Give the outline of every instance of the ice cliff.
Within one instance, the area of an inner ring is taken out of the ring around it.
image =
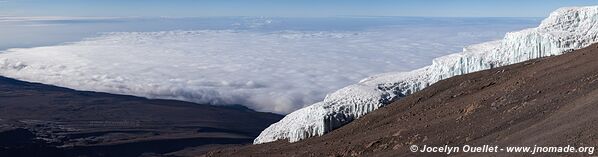
[[[265,129],[254,141],[255,144],[265,143],[283,139],[295,142],[309,137],[320,136],[388,104],[392,101],[418,91],[440,80],[455,76],[512,64],[536,58],[563,54],[572,50],[582,48],[594,43],[598,40],[598,6],[591,6],[587,7],[573,7],[557,9],[536,28],[532,28],[516,32],[507,33],[504,39],[465,47],[462,52],[441,57],[434,59],[431,65],[413,71],[381,74],[364,79],[358,83],[343,88],[326,96],[324,100],[291,113],[278,122]]]

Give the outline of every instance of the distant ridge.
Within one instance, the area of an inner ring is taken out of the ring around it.
[[[162,154],[178,151],[188,147],[200,147],[211,145],[248,144],[263,128],[283,117],[277,114],[257,112],[238,105],[228,107],[198,104],[187,102],[171,100],[155,100],[132,96],[93,92],[77,91],[71,89],[35,83],[31,83],[8,78],[0,77],[0,156],[106,156],[135,157],[144,154]]]

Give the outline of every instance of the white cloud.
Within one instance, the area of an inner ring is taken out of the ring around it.
[[[0,75],[26,80],[58,85],[77,89],[136,95],[154,98],[177,99],[202,103],[225,104],[243,104],[260,111],[268,111],[286,113],[321,100],[325,94],[374,74],[392,71],[406,71],[429,64],[432,58],[459,51],[465,45],[498,38],[506,29],[482,30],[476,27],[466,28],[460,26],[456,28],[433,27],[384,28],[361,31],[324,32],[292,31],[269,32],[224,30],[182,31],[112,33],[79,42],[62,45],[22,49],[12,49],[0,54]]]

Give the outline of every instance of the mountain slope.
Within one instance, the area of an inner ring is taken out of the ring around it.
[[[280,141],[210,152],[206,156],[413,156],[441,156],[447,154],[413,153],[408,150],[410,145],[458,146],[469,145],[532,146],[594,146],[598,145],[598,113],[598,51],[598,43],[585,48],[563,55],[537,59],[507,66],[454,77],[440,81],[423,90],[392,103],[323,136],[310,138],[294,143]],[[494,155],[500,156],[525,155],[527,154],[475,154],[458,153],[452,155],[465,156]],[[562,154],[544,153],[540,156],[561,155],[588,156],[584,153]]]
[[[146,153],[166,153],[175,151],[188,147],[210,144],[238,144],[249,143],[258,135],[261,130],[283,117],[275,114],[256,112],[247,108],[236,106],[229,107],[206,105],[170,100],[154,100],[131,96],[79,91],[36,83],[31,83],[0,77],[0,156],[78,156],[82,155],[93,156],[136,156]]]
[[[265,143],[283,139],[292,142],[315,136],[320,136],[346,124],[396,100],[421,90],[441,80],[455,76],[512,64],[547,56],[560,55],[573,50],[582,48],[598,42],[598,6],[588,6],[586,7],[569,7],[556,10],[537,27],[509,33],[501,40],[483,43],[466,47],[462,52],[436,58],[431,65],[410,72],[395,72],[376,75],[363,80],[356,84],[350,85],[330,94],[322,101],[290,113],[281,120],[264,130],[255,140],[255,144]]]

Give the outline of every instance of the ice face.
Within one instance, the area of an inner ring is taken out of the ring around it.
[[[440,80],[455,76],[492,68],[508,65],[536,58],[563,54],[572,50],[582,48],[597,42],[598,38],[598,6],[563,8],[552,13],[536,28],[509,33],[502,40],[478,44],[466,47],[462,52],[441,57],[434,59],[432,65],[409,72],[385,73],[369,77],[356,84],[348,86],[330,94],[322,101],[289,114],[280,121],[267,128],[254,140],[255,144],[264,143],[284,139],[290,142],[295,142],[309,137],[320,136],[349,122],[390,103],[392,99],[395,100],[418,91]]]

